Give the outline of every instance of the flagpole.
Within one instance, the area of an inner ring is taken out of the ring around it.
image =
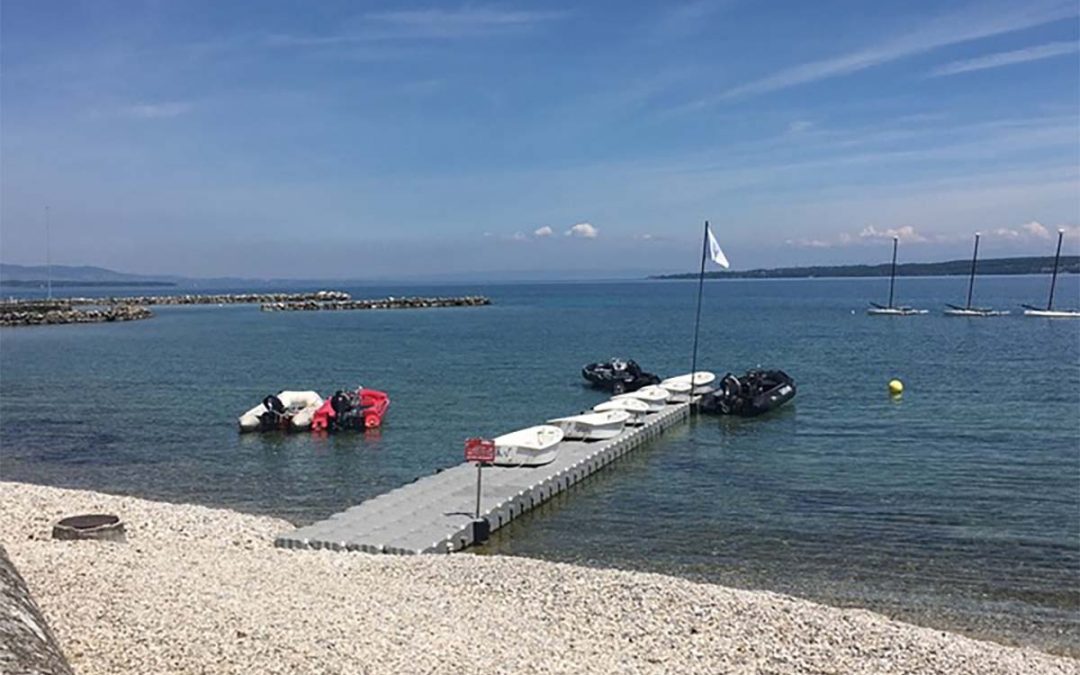
[[[703,241],[699,279],[699,283],[692,356],[692,365],[690,373],[690,382],[691,386],[690,393],[692,398],[695,388],[695,382],[694,373],[696,373],[696,365],[700,320],[702,301],[705,264],[707,254],[709,221],[705,221],[703,236]]]

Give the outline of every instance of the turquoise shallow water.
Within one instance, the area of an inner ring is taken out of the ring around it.
[[[1023,318],[959,319],[940,316],[942,304],[963,299],[966,279],[899,279],[898,299],[936,313],[906,318],[867,317],[864,303],[887,295],[887,280],[731,281],[707,283],[699,363],[720,373],[760,365],[784,367],[799,383],[795,403],[771,416],[753,420],[697,419],[502,531],[482,550],[683,575],[742,587],[773,589],[837,604],[868,607],[917,622],[1077,655],[1080,644],[1080,323]],[[161,307],[152,321],[0,330],[0,474],[9,479],[224,506],[307,523],[460,460],[464,437],[491,436],[589,406],[603,397],[581,385],[580,365],[616,354],[630,356],[663,375],[688,371],[695,284],[680,282],[348,288],[355,296],[487,293],[496,304],[485,308],[335,313],[262,313],[252,306]],[[325,392],[358,383],[390,391],[394,402],[381,435],[333,437],[237,435],[234,418],[273,390],[310,387]],[[1008,308],[1045,298],[1047,278],[987,278],[978,280],[977,301]],[[1059,279],[1060,304],[1080,305],[1080,278]],[[907,388],[900,402],[887,397],[884,384],[894,376]]]

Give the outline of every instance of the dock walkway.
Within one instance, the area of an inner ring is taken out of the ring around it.
[[[474,519],[476,503],[476,468],[474,464],[462,463],[378,496],[314,524],[280,535],[274,543],[280,547],[400,554],[446,553],[464,549],[474,543]],[[483,471],[480,515],[492,532],[539,505],[689,417],[690,402],[669,403],[660,411],[648,415],[645,424],[627,428],[616,438],[597,442],[563,441],[555,461],[539,467],[485,467]]]

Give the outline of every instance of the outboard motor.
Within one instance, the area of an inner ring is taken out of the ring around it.
[[[282,425],[285,411],[285,407],[281,400],[275,395],[269,395],[263,399],[263,406],[267,409],[259,417],[261,428],[265,430],[277,428]]]

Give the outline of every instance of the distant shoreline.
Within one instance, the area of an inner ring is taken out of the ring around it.
[[[155,281],[89,281],[67,280],[54,280],[50,283],[52,288],[113,287],[119,288],[160,287],[175,287],[179,285],[175,282]],[[6,279],[0,281],[0,289],[8,287],[13,288],[45,288],[50,284],[46,281],[38,280]]]
[[[877,265],[850,265],[768,268],[739,271],[712,271],[704,273],[706,279],[799,279],[822,278],[865,278],[886,277],[890,276],[891,264],[886,263]],[[987,259],[978,261],[977,272],[979,276],[1011,276],[1049,274],[1053,269],[1053,256]],[[905,263],[896,265],[896,276],[901,277],[968,276],[971,271],[971,260],[955,260],[937,263]],[[1080,273],[1080,256],[1062,256],[1058,273]],[[700,274],[691,272],[662,275],[652,275],[646,278],[656,280],[674,280],[697,279]]]

